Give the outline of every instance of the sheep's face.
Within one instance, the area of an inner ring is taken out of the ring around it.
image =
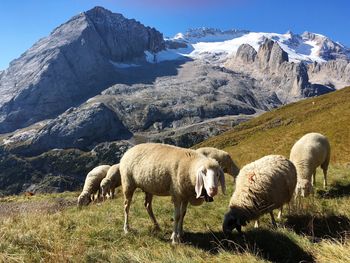
[[[241,228],[242,224],[244,227],[246,224],[246,222],[240,219],[232,209],[230,211],[225,214],[223,224],[223,231],[225,234],[229,234],[230,233],[236,228],[239,233],[241,233]]]
[[[79,196],[78,199],[78,206],[87,206],[91,201],[90,195],[86,194],[83,194]]]
[[[313,189],[311,182],[310,182],[307,180],[303,180],[300,182],[298,182],[296,189],[296,194],[303,197],[306,197],[312,193]]]
[[[109,191],[110,185],[110,181],[102,181],[100,188],[101,193],[104,198],[106,196],[108,191]]]
[[[197,173],[196,180],[195,190],[196,192],[196,198],[198,198],[202,196],[202,191],[205,190],[207,195],[211,197],[215,196],[218,192],[218,186],[220,181],[222,188],[223,192],[225,192],[225,179],[224,174],[221,168],[219,166],[214,168],[209,168],[201,167]]]

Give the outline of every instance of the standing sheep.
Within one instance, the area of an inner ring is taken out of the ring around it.
[[[230,210],[225,215],[223,225],[223,231],[226,233],[230,232],[235,228],[241,233],[241,226],[246,224],[249,220],[255,220],[265,213],[270,213],[273,226],[277,226],[273,214],[273,210],[279,208],[290,201],[293,195],[297,180],[296,174],[296,170],[292,162],[280,155],[268,155],[251,163],[246,165],[241,169],[239,174],[236,179],[236,187],[230,201]]]
[[[78,206],[88,205],[91,201],[92,200],[92,196],[99,192],[100,188],[100,184],[101,180],[105,177],[110,167],[110,165],[101,165],[96,167],[87,174],[82,192],[81,193],[78,198]]]
[[[235,164],[230,155],[226,152],[222,150],[217,149],[213,147],[201,147],[203,148],[198,148],[196,151],[210,158],[217,160],[220,165],[223,169],[224,172],[229,174],[235,178],[238,174],[239,173],[239,169],[237,165]]]
[[[119,164],[115,164],[110,167],[105,178],[103,178],[100,184],[100,191],[102,195],[103,200],[105,200],[107,193],[109,196],[109,197],[113,199],[115,194],[115,188],[121,185],[121,180],[119,167],[120,165]]]
[[[308,133],[298,140],[294,145],[291,150],[290,155],[290,159],[296,167],[297,175],[297,180],[296,195],[304,197],[308,196],[313,190],[313,186],[315,182],[316,169],[319,165],[323,169],[324,179],[323,185],[325,189],[327,185],[327,172],[330,159],[330,146],[329,142],[327,138],[321,134],[317,133]]]
[[[125,200],[124,207],[125,216],[124,229],[125,233],[129,231],[128,216],[133,194],[136,188],[141,188],[145,193],[145,207],[155,227],[160,228],[152,211],[152,201],[153,195],[164,196],[171,196],[174,204],[174,223],[173,232],[171,238],[173,244],[179,242],[183,234],[183,221],[189,201],[193,205],[199,205],[203,203],[204,199],[207,201],[217,194],[219,180],[224,193],[225,189],[225,181],[224,174],[217,161],[200,154],[193,150],[181,148],[169,145],[152,143],[143,143],[135,146],[127,151],[122,158],[120,162],[120,169],[123,192]]]

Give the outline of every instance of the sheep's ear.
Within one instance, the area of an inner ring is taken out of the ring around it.
[[[223,171],[220,167],[219,172],[219,178],[223,194],[226,194],[226,189],[225,180],[225,176]]]
[[[204,177],[206,170],[201,167],[198,171],[196,177],[196,182],[195,186],[196,198],[199,198],[201,195],[204,184],[203,175]]]

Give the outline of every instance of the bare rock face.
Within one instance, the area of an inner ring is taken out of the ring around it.
[[[264,69],[268,67],[272,49],[273,45],[274,47],[274,42],[270,39],[265,39],[264,43],[261,45],[258,51],[258,59],[260,68]]]
[[[271,98],[283,104],[289,103],[303,98],[323,94],[334,90],[334,88],[323,85],[320,83],[310,84],[307,66],[303,62],[299,63],[289,62],[288,55],[279,45],[278,43],[266,38],[264,42],[260,47],[257,53],[256,57],[252,56],[254,48],[246,44],[241,45],[235,57],[230,59],[226,64],[226,67],[234,71],[246,74],[255,79],[268,91],[272,94],[275,94]],[[254,59],[245,59],[249,57],[254,57]]]
[[[277,42],[274,42],[273,46],[272,47],[270,56],[269,60],[269,64],[270,70],[275,71],[277,71],[280,66],[283,62],[288,62],[288,54],[279,46]]]
[[[87,150],[89,146],[106,141],[111,141],[131,138],[131,134],[114,112],[102,103],[96,103],[92,105],[87,104],[77,109],[71,108],[57,118],[48,122],[45,126],[41,128],[31,141],[31,145],[30,150],[31,154],[44,152],[54,148],[78,148],[83,150]]]
[[[308,73],[312,81],[318,83],[339,89],[344,87],[350,85],[350,65],[349,61],[345,60],[337,59],[339,60],[333,60],[322,63],[313,63],[308,65]]]
[[[238,59],[242,61],[244,63],[253,63],[255,60],[257,56],[257,52],[256,51],[253,47],[248,44],[242,44],[238,49],[236,55],[236,59]]]
[[[18,128],[25,127],[40,120],[56,116],[70,107],[75,106],[113,84],[119,81],[121,77],[115,72],[115,68],[111,62],[120,62],[144,58],[144,51],[156,52],[164,48],[164,41],[161,33],[152,28],[146,27],[134,20],[127,19],[119,14],[115,14],[101,7],[97,7],[86,12],[79,14],[57,28],[47,37],[40,40],[35,44],[19,58],[10,63],[10,67],[1,74],[0,83],[0,133],[12,131]]]

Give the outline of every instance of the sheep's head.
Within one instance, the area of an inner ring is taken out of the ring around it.
[[[101,193],[104,198],[106,196],[108,191],[110,188],[111,181],[106,179],[105,177],[101,182],[100,187]]]
[[[80,208],[82,206],[86,206],[91,202],[91,198],[89,193],[85,193],[85,191],[83,194],[82,192],[78,198],[78,200],[77,204]]]
[[[212,159],[208,159],[207,163],[201,166],[198,170],[196,176],[196,182],[195,186],[196,198],[199,198],[204,195],[204,197],[208,196],[209,199],[205,201],[212,201],[212,197],[218,193],[218,186],[220,181],[223,193],[225,193],[225,179],[224,174],[217,161]]]
[[[296,193],[297,196],[306,197],[312,193],[313,189],[311,182],[308,180],[301,180],[297,183],[296,190],[295,189]]]
[[[246,220],[242,218],[243,217],[238,214],[241,214],[234,209],[232,208],[231,207],[230,211],[225,214],[223,224],[223,231],[225,234],[229,234],[230,233],[236,228],[239,233],[241,233],[241,226],[245,226],[246,224]]]

